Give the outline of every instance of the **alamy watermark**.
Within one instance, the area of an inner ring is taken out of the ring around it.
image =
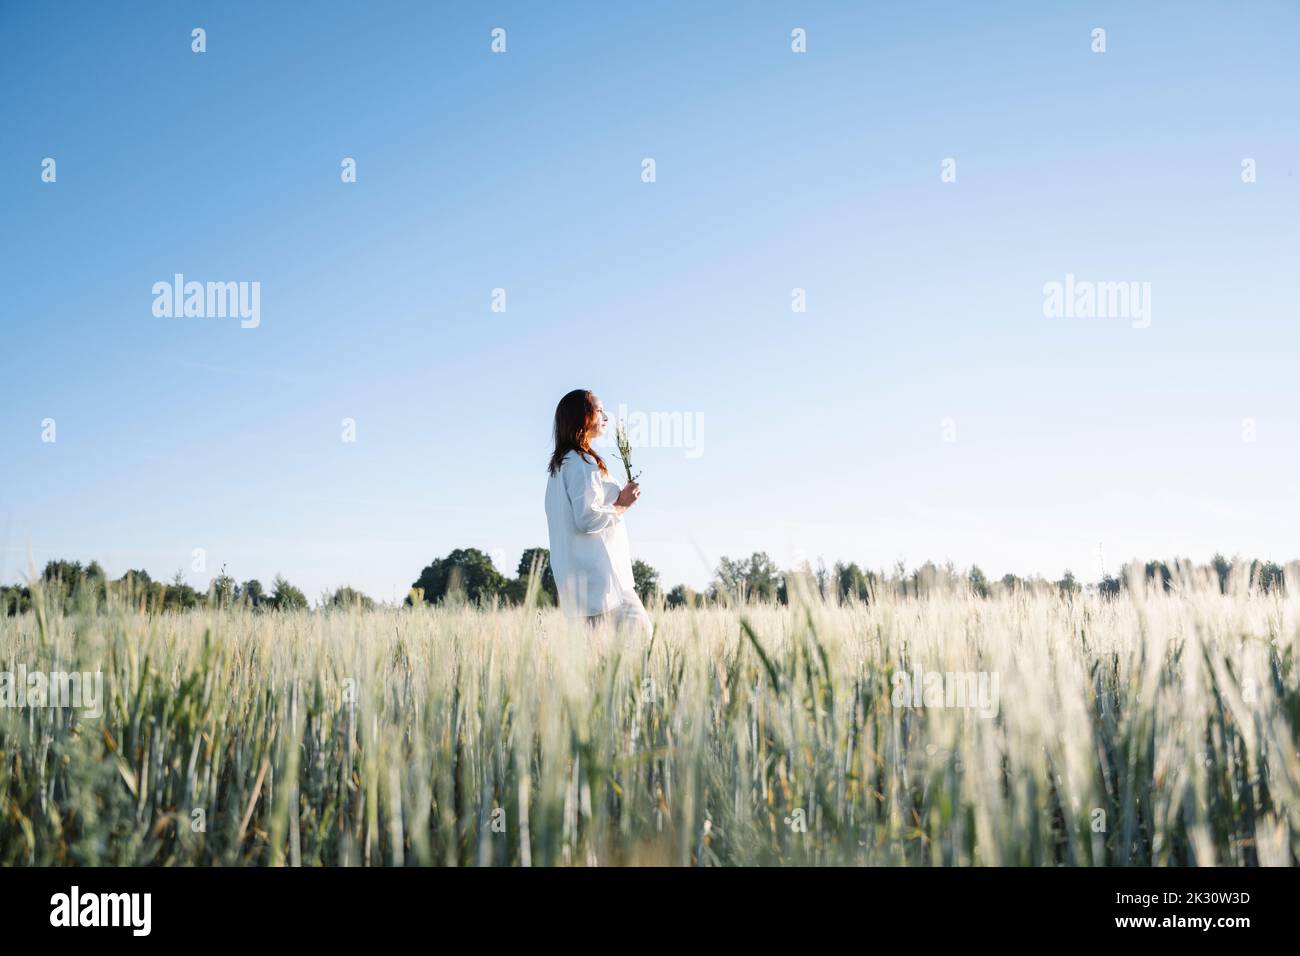
[[[625,404],[619,404],[616,420],[624,423],[629,445],[633,448],[657,448],[684,449],[686,458],[691,459],[703,457],[703,414],[699,412],[660,412],[630,411]],[[606,443],[612,440],[607,432]]]
[[[917,664],[911,672],[899,670],[892,674],[893,689],[890,702],[896,707],[922,708],[975,709],[983,719],[996,717],[1000,710],[999,677],[997,672],[947,672],[927,671]]]
[[[95,719],[103,715],[103,672],[62,672],[28,671],[25,665],[19,663],[17,672],[0,671],[0,707],[24,708],[28,707],[71,708],[83,711],[86,718]]]
[[[1130,319],[1134,328],[1148,328],[1151,323],[1151,283],[1134,281],[1103,281],[1077,280],[1073,273],[1067,273],[1063,283],[1055,280],[1045,283],[1042,288],[1044,316],[1050,318],[1109,318]]]
[[[152,292],[154,299],[152,310],[154,316],[162,318],[239,318],[241,327],[247,329],[257,328],[260,324],[260,281],[246,281],[208,282],[186,281],[183,274],[176,273],[172,282],[161,281],[153,283]]]
[[[129,927],[135,937],[149,936],[151,929],[151,892],[115,893],[81,892],[78,885],[73,885],[68,893],[57,893],[50,897],[51,912],[49,920],[52,927]]]

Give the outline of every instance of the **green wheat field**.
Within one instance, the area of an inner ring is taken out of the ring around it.
[[[236,609],[147,614],[120,599],[93,613],[63,613],[38,598],[34,613],[0,619],[0,669],[103,672],[103,716],[47,706],[0,707],[0,865],[296,866],[492,865],[1289,866],[1300,856],[1300,689],[1295,664],[1300,628],[1298,597],[1185,579],[1167,593],[1135,587],[1112,599],[1039,588],[979,599],[959,590],[840,604],[803,594],[785,604],[651,610],[657,629],[649,640],[567,625],[554,609],[453,606],[261,613]],[[896,701],[897,674],[921,671],[996,675],[997,711]]]

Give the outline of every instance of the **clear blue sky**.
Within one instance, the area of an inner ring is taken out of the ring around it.
[[[792,3],[519,4],[166,2],[121,4],[0,1],[0,260],[4,273],[0,366],[0,580],[57,556],[205,582],[224,563],[240,580],[282,572],[312,595],[347,582],[383,599],[399,598],[427,561],[463,545],[489,550],[512,573],[521,549],[547,541],[542,504],[551,414],[565,390],[591,386],[609,407],[700,415],[704,453],[640,448],[644,495],[628,519],[634,554],[659,568],[665,583],[704,584],[717,557],[765,549],[783,566],[802,555],[881,566],[944,559],[1002,572],[1096,575],[1130,556],[1300,556],[1300,125],[1299,6],[1289,3]],[[179,272],[194,280],[261,282],[261,324],[154,317],[152,285]],[[1065,278],[1151,282],[1152,323],[1044,317],[1042,285]],[[492,28],[507,29],[507,54],[489,52]],[[207,549],[208,573],[188,571],[194,547]],[[340,182],[342,158],[357,159],[358,183]],[[191,28],[207,29],[207,53],[191,53]],[[806,29],[808,53],[790,52],[792,28]],[[791,312],[792,288],[807,289],[808,312]],[[1107,52],[1091,52],[1092,28],[1107,29]],[[657,182],[641,182],[642,158],[656,159]],[[341,419],[356,419],[357,442],[341,441]],[[957,182],[940,182],[944,158],[957,160]],[[57,182],[41,182],[43,158],[57,160]],[[489,309],[495,287],[507,289],[507,312]],[[1257,183],[1240,181],[1245,157],[1257,161]],[[57,442],[40,441],[44,418],[56,420]]]

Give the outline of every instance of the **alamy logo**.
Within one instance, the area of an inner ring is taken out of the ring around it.
[[[1066,273],[1065,282],[1049,281],[1043,285],[1043,315],[1049,318],[1110,318],[1131,319],[1133,328],[1148,328],[1151,323],[1151,282],[1124,281],[1097,282],[1076,279],[1072,273]]]
[[[136,937],[149,936],[151,929],[151,893],[93,893],[81,894],[78,886],[72,885],[70,893],[58,893],[51,897],[50,924],[55,927],[130,927]]]
[[[911,673],[900,670],[893,673],[891,703],[896,707],[977,709],[981,718],[997,717],[1000,708],[998,672],[927,672],[918,664]]]
[[[704,450],[702,446],[703,414],[698,412],[656,412],[629,411],[625,404],[619,404],[617,420],[625,422],[626,432],[630,446],[634,448],[679,448],[685,450],[685,457],[692,459],[702,457]]]
[[[25,665],[19,664],[16,672],[0,671],[0,707],[24,708],[28,707],[71,708],[83,711],[86,718],[96,719],[103,715],[103,672],[56,672],[28,671]]]
[[[160,281],[152,285],[154,300],[152,309],[154,317],[241,318],[240,326],[246,329],[257,328],[260,324],[260,281],[244,281],[210,282],[185,281],[183,274],[177,273],[171,283]]]

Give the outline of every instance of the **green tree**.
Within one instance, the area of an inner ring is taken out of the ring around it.
[[[558,592],[553,572],[550,563],[550,557],[548,548],[537,547],[524,550],[519,563],[516,574],[525,587],[535,559],[541,575],[541,588],[549,597],[551,605],[558,605]],[[522,600],[522,591],[519,599]]]
[[[31,593],[29,588],[17,586],[0,587],[0,614],[7,616],[17,616],[31,609]]]
[[[1282,592],[1285,584],[1285,573],[1282,567],[1271,561],[1261,562],[1252,562],[1251,578],[1264,593]]]
[[[740,600],[775,601],[781,581],[779,570],[765,552],[754,552],[749,559],[732,560],[723,556],[716,571],[715,590],[729,594]]]
[[[822,600],[827,598],[831,580],[831,572],[826,566],[823,559],[819,556],[814,576],[818,593]]]
[[[833,574],[836,593],[841,602],[859,601],[864,603],[869,602],[871,589],[874,584],[874,575],[866,573],[854,562],[846,564],[841,562],[834,565]]]
[[[1232,563],[1221,554],[1216,552],[1211,561],[1211,565],[1216,574],[1218,580],[1220,593],[1226,594],[1228,590],[1228,580],[1232,570]]]
[[[209,588],[209,602],[212,606],[225,608],[234,605],[238,592],[238,584],[234,578],[226,573],[224,563],[218,576],[211,581]]]
[[[277,575],[273,581],[272,603],[277,610],[302,610],[308,608],[308,602],[303,592],[291,584],[282,575]]]
[[[1159,579],[1163,592],[1169,592],[1172,588],[1172,573],[1166,564],[1162,561],[1148,561],[1145,566],[1145,577],[1148,582],[1153,582]]]
[[[71,562],[63,560],[48,561],[40,578],[43,591],[49,600],[69,611],[95,612],[106,604],[107,583],[104,571],[97,561],[93,561],[84,566],[79,562]]]
[[[166,583],[153,581],[148,572],[142,569],[130,569],[119,578],[115,585],[116,592],[124,596],[128,603],[135,607],[143,606],[145,610],[152,613],[163,609],[166,590]]]
[[[634,587],[638,595],[644,603],[649,603],[654,593],[659,590],[659,573],[646,562],[639,560],[634,560],[632,566],[634,582]]]
[[[1077,593],[1081,590],[1081,586],[1076,580],[1072,572],[1067,569],[1064,573],[1063,578],[1056,582],[1056,586],[1062,595],[1068,596]]]
[[[825,598],[829,573],[821,562],[815,571],[806,560],[798,567],[777,574],[776,599],[779,604],[786,605],[790,603],[792,594],[816,595],[820,600]]]
[[[949,571],[941,569],[931,561],[927,561],[911,573],[908,591],[912,596],[922,597],[931,595],[946,582],[950,582],[952,575]]]
[[[669,608],[682,607],[695,608],[701,605],[701,596],[692,589],[684,585],[680,584],[673,587],[666,596],[666,602]]]
[[[52,560],[47,562],[41,576],[42,580],[46,582],[57,581],[63,582],[70,587],[86,575],[86,569],[78,562],[71,562],[63,560]]]
[[[348,586],[344,586],[337,589],[330,597],[328,602],[330,606],[338,608],[359,608],[365,610],[370,610],[374,608],[375,602],[365,594]]]
[[[990,594],[990,586],[982,570],[977,566],[972,565],[968,575],[968,580],[971,592],[976,596],[980,598],[988,598]]]
[[[271,603],[271,599],[265,592],[263,587],[258,579],[250,579],[241,585],[239,591],[240,598],[250,607],[255,608],[266,606]]]
[[[422,589],[424,602],[435,604],[452,595],[462,595],[471,602],[479,603],[505,593],[506,579],[494,566],[489,556],[477,549],[455,549],[445,558],[438,558],[425,567],[412,587]]]
[[[163,598],[163,607],[167,610],[186,610],[199,606],[202,602],[202,596],[193,588],[185,582],[183,572],[178,570],[173,578],[172,582],[166,587]]]

